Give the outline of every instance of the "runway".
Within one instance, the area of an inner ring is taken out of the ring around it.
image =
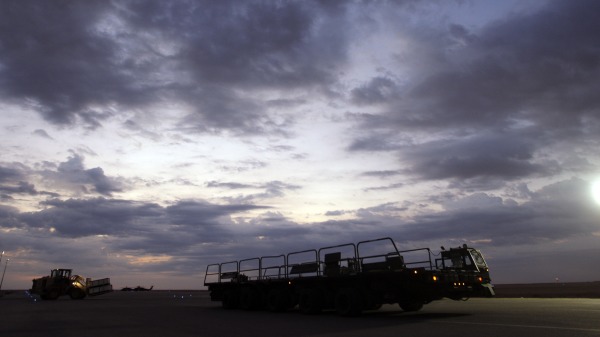
[[[364,313],[361,317],[351,318],[339,317],[333,312],[325,312],[317,316],[307,316],[294,311],[278,314],[259,311],[230,311],[222,309],[218,303],[210,302],[206,291],[153,291],[149,292],[118,292],[78,301],[62,298],[56,301],[41,301],[28,296],[23,292],[13,293],[0,299],[0,336],[6,337],[45,336],[125,336],[129,337],[144,336],[291,336],[476,336],[480,337],[509,336],[546,337],[565,336],[600,336],[600,299],[568,299],[508,298],[474,299],[463,302],[444,300],[430,303],[417,313],[403,313],[397,306],[385,305],[378,311]]]

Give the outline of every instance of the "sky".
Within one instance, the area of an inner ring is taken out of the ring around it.
[[[393,238],[400,249],[452,247],[467,244],[481,249],[488,262],[494,283],[600,281],[600,106],[600,1],[309,1],[55,1],[9,0],[0,2],[0,250],[5,251],[0,267],[8,265],[3,289],[28,289],[32,278],[47,275],[52,268],[72,268],[75,273],[92,278],[110,277],[115,288],[154,285],[156,289],[202,289],[205,270],[208,264],[387,237]]]

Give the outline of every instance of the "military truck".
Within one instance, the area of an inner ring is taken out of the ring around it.
[[[95,280],[88,278],[86,279],[78,275],[72,275],[72,269],[52,269],[50,275],[39,278],[33,280],[32,288],[30,289],[30,293],[39,295],[44,300],[54,300],[63,295],[69,295],[71,299],[82,299],[88,296],[98,296],[113,291],[112,286],[110,282],[110,278],[106,278]]]
[[[208,288],[212,301],[220,301],[225,309],[243,309],[247,310],[264,309],[275,312],[288,310],[298,306],[300,312],[307,314],[316,314],[324,310],[335,310],[341,316],[356,316],[367,310],[377,310],[384,304],[398,304],[403,311],[419,311],[425,304],[444,298],[463,300],[473,297],[490,297],[494,295],[488,267],[480,251],[466,245],[442,251],[436,255],[428,248],[399,251],[393,239],[386,237],[377,239],[294,252],[286,254],[259,257],[207,265],[204,283]]]

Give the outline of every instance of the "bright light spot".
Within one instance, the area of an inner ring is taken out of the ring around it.
[[[52,227],[48,230],[52,233],[53,233],[57,230],[53,227]]]
[[[600,180],[598,180],[593,183],[592,184],[591,193],[592,191],[592,196],[594,199],[596,203],[600,205]]]

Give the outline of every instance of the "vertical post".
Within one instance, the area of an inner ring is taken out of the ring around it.
[[[5,252],[3,250],[0,256],[0,267],[1,265],[2,258]]]
[[[8,262],[11,259],[7,259],[5,265],[3,273],[2,278],[0,281],[0,290],[1,290],[5,274]]]

